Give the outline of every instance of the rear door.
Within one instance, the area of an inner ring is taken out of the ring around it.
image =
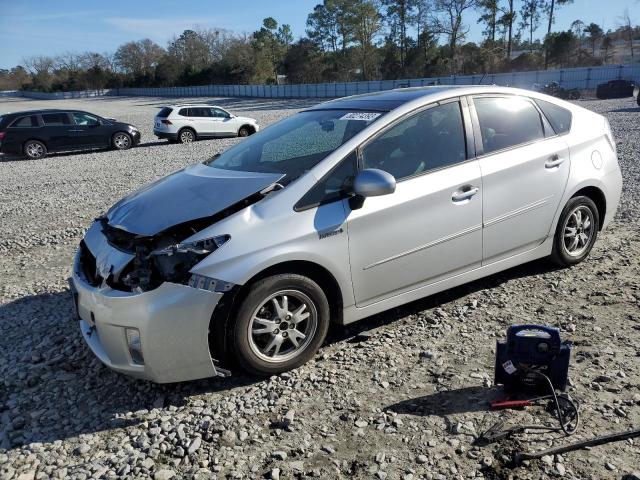
[[[474,96],[470,102],[480,168],[482,173],[483,195],[483,265],[524,252],[542,243],[550,233],[552,222],[566,187],[570,167],[569,150],[563,136],[556,135],[533,101],[525,97],[493,95]]]
[[[194,127],[199,135],[204,136],[212,136],[215,129],[211,112],[209,108],[205,107],[190,107],[189,110],[190,114],[190,118]]]
[[[73,136],[76,132],[75,126],[72,120],[70,113],[66,112],[53,112],[49,113],[43,113],[41,116],[44,127],[43,133],[46,140],[48,151],[72,149],[77,148],[78,143],[78,138]]]

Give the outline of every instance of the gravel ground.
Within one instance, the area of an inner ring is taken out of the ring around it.
[[[519,468],[510,467],[508,457],[516,449],[540,449],[567,441],[557,434],[523,435],[484,448],[472,445],[477,435],[501,418],[513,425],[553,420],[542,408],[500,412],[487,411],[487,402],[501,394],[491,385],[495,342],[509,324],[530,322],[556,325],[575,343],[570,392],[581,404],[582,425],[574,439],[640,426],[640,243],[638,236],[640,193],[639,111],[632,99],[580,102],[585,107],[607,115],[616,134],[625,183],[622,202],[614,223],[601,235],[589,259],[577,267],[560,271],[540,260],[376,316],[347,328],[334,328],[315,360],[293,372],[261,381],[238,373],[229,378],[160,386],[114,374],[96,360],[80,338],[66,281],[77,244],[91,220],[123,195],[152,180],[225,149],[237,139],[205,141],[173,146],[152,137],[152,117],[159,106],[176,99],[132,98],[105,98],[73,101],[0,100],[0,113],[35,108],[75,107],[136,124],[142,129],[143,145],[128,152],[106,151],[55,156],[34,162],[0,156],[0,478],[267,478],[445,479],[454,478],[639,478],[640,439],[528,462]],[[256,117],[263,127],[302,108],[310,103],[238,99],[215,99],[236,113]]]

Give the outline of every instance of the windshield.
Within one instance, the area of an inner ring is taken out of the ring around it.
[[[284,183],[288,183],[313,167],[328,155],[381,116],[381,112],[338,110],[313,110],[296,114],[250,137],[221,154],[206,162],[208,166],[230,170],[285,174]]]

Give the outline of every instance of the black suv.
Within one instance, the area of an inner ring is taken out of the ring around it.
[[[102,148],[127,149],[140,142],[141,134],[135,126],[125,123],[118,122],[113,119],[106,119],[94,114],[76,110],[58,110],[51,109],[27,111],[0,115],[0,152],[11,154],[23,154],[32,159],[42,158],[49,152],[69,151]]]
[[[626,80],[612,80],[608,82],[599,84],[596,90],[596,97],[599,99],[606,99],[632,97],[635,85],[634,82]]]

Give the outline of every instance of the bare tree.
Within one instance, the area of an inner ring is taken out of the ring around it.
[[[448,39],[448,43],[450,51],[451,65],[451,73],[454,74],[454,65],[457,47],[459,42],[465,37],[468,32],[469,28],[463,24],[463,14],[465,10],[475,7],[477,0],[434,0],[434,8],[437,13],[433,20],[433,29],[435,33],[447,35]]]
[[[634,48],[633,44],[634,30],[630,16],[628,7],[627,9],[626,7],[621,18],[621,26],[626,38],[630,51],[632,62],[634,57]]]
[[[114,61],[119,68],[126,73],[136,75],[148,75],[152,74],[154,68],[165,54],[164,49],[149,39],[145,39],[138,41],[125,43],[118,48],[114,55]]]

